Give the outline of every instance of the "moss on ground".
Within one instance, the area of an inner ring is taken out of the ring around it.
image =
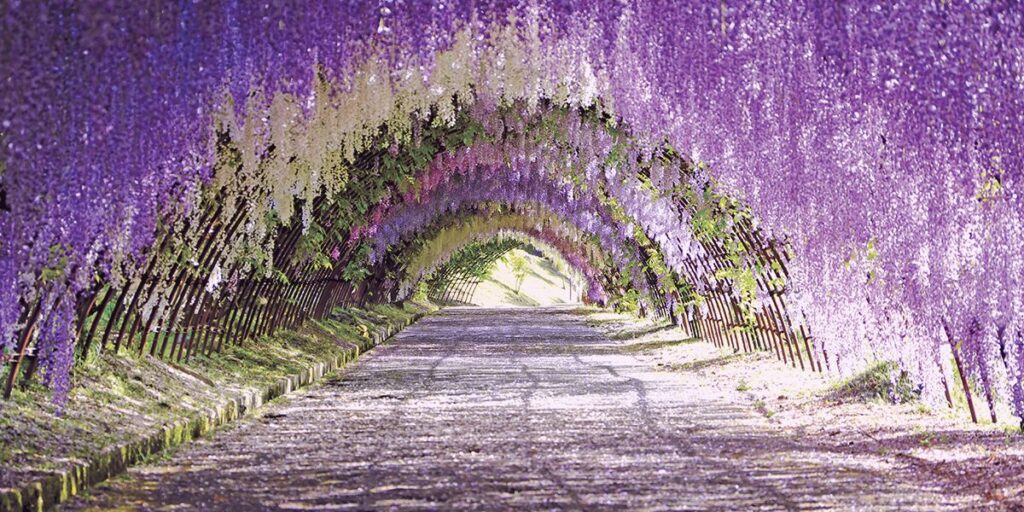
[[[197,355],[180,363],[123,351],[118,354],[108,351],[90,354],[75,365],[72,376],[74,386],[67,404],[62,410],[54,406],[49,391],[36,383],[14,391],[11,399],[0,404],[0,490],[20,487],[31,481],[64,470],[93,458],[106,448],[137,439],[159,428],[196,415],[241,394],[263,389],[286,377],[367,343],[376,332],[430,310],[433,306],[422,304],[373,306],[367,309],[338,308],[325,320],[308,322],[300,328],[226,347],[222,352],[209,356]]]

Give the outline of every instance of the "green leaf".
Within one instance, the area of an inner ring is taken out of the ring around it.
[[[291,283],[287,275],[279,269],[275,268],[271,270],[271,278],[281,283],[287,285]]]

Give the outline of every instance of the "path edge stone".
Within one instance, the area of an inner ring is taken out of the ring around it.
[[[288,394],[321,380],[327,375],[357,360],[359,356],[394,336],[423,317],[428,313],[415,313],[410,317],[395,323],[382,324],[383,330],[375,332],[357,346],[343,351],[332,358],[309,366],[299,372],[282,378],[272,385],[234,397],[213,408],[207,409],[198,414],[163,426],[140,438],[107,448],[89,461],[76,464],[69,469],[28,483],[20,488],[6,491],[0,496],[0,512],[40,512],[67,501],[84,489],[118,475],[147,458],[170,448],[178,447],[253,413],[269,401]]]

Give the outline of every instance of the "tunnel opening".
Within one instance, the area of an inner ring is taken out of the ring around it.
[[[422,282],[419,292],[437,304],[465,305],[495,307],[506,306],[538,306],[558,304],[582,304],[589,301],[587,291],[580,288],[587,282],[582,270],[574,268],[554,247],[526,235],[510,232],[501,232],[492,238],[470,243],[456,249],[446,261],[438,265]]]

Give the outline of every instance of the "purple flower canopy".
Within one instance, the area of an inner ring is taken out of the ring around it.
[[[566,166],[585,183],[620,184],[636,175],[631,162],[668,146],[696,169],[694,181],[709,182],[749,207],[759,229],[788,243],[794,255],[787,291],[795,314],[812,327],[839,367],[855,368],[876,352],[891,354],[926,383],[935,384],[945,363],[940,347],[961,342],[966,368],[991,392],[1024,407],[1024,265],[1021,248],[1024,237],[1024,11],[1016,1],[954,2],[781,2],[773,4],[693,1],[357,1],[247,2],[229,1],[9,2],[0,25],[0,157],[5,210],[0,215],[0,350],[10,350],[29,304],[45,303],[42,350],[67,369],[74,336],[75,297],[101,281],[123,285],[135,280],[161,225],[182,221],[203,207],[203,190],[215,190],[228,209],[245,203],[259,216],[271,211],[288,220],[297,200],[345,194],[343,179],[320,172],[338,158],[348,166],[385,136],[404,146],[417,139],[417,123],[451,124],[467,108],[484,130],[520,130],[492,112],[512,104],[543,115],[547,107],[601,113],[608,133],[629,133],[628,157],[610,165],[615,145],[583,130],[563,130],[581,149]],[[678,185],[659,168],[640,186],[611,187],[610,195],[657,245],[671,268],[686,259],[689,217],[653,197]],[[478,184],[494,200],[521,201],[558,181],[512,191],[502,173],[522,171],[523,166],[501,166]],[[226,133],[239,149],[240,172],[217,168],[217,132]],[[544,192],[569,217],[594,197]],[[449,210],[438,206],[395,206],[401,215],[425,217]],[[454,202],[471,201],[474,188],[440,188]],[[246,220],[247,244],[272,236]],[[525,147],[547,143],[523,138]]]

